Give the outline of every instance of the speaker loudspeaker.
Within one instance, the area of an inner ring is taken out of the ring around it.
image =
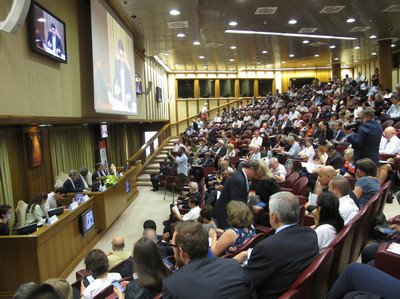
[[[0,22],[0,30],[2,30],[15,35],[18,31],[24,22],[28,13],[30,7],[31,1],[32,0],[13,0],[13,2],[9,13],[5,20]]]

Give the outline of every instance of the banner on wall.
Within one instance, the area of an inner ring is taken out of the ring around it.
[[[101,141],[99,142],[100,158],[101,162],[105,167],[106,172],[109,173],[109,165],[108,165],[106,149],[105,141]]]

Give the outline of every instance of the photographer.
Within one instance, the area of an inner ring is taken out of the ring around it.
[[[185,149],[184,147],[180,147],[178,157],[173,156],[171,152],[168,152],[168,154],[173,161],[178,163],[178,168],[177,172],[180,186],[183,187],[187,180],[188,171],[187,164],[187,157],[185,153]]]
[[[351,143],[354,150],[354,163],[361,159],[365,158],[369,158],[375,162],[379,167],[379,148],[380,142],[382,135],[382,129],[381,125],[374,120],[374,110],[371,108],[365,108],[360,114],[360,118],[363,123],[359,128],[357,133],[348,137],[347,141]],[[349,127],[354,127],[353,123],[345,126],[346,131]]]

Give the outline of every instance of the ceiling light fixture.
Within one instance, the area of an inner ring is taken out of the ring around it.
[[[203,68],[208,68],[208,66],[207,65],[203,65]]]
[[[339,60],[339,57],[335,57],[337,58],[334,58],[334,60]]]
[[[358,62],[358,59],[355,59],[354,62]]]
[[[228,23],[230,24],[228,25],[233,26],[237,26],[237,22],[236,21],[232,21]]]
[[[200,42],[199,41],[195,41],[194,40],[193,45],[200,45]]]
[[[287,62],[283,61],[281,63],[283,64]]]
[[[376,52],[372,52],[371,55],[377,55],[377,53]]]
[[[183,33],[179,33],[178,32],[177,37],[184,37],[187,36]]]
[[[319,57],[320,55],[319,54],[315,54],[314,57]]]
[[[310,42],[308,40],[304,40],[303,43],[304,44],[308,44]]]
[[[236,49],[237,47],[233,45],[229,48],[232,49]]]
[[[269,52],[265,50],[262,51],[263,54],[267,54]]]
[[[392,49],[393,48],[397,46],[395,44],[391,44]]]
[[[226,30],[223,32],[227,33],[238,34],[262,35],[282,36],[287,37],[303,37],[308,38],[327,39],[331,39],[350,40],[357,40],[357,38],[353,37],[329,36],[331,35],[313,35],[309,34],[291,33],[274,32],[243,30]]]
[[[164,69],[165,70],[170,73],[173,71],[156,55],[154,57],[154,58]]]
[[[293,54],[289,54],[289,57],[295,57],[295,55]]]
[[[260,64],[261,64],[261,61],[258,61],[255,63]]]
[[[165,57],[166,56],[169,56],[171,54],[168,52],[164,52]]]
[[[292,19],[288,21],[289,24],[293,24],[292,25],[297,23],[297,20],[296,19]]]
[[[348,23],[352,23],[355,22],[355,19],[353,18],[349,18],[345,21]]]
[[[174,64],[175,68],[176,67],[180,65],[177,63]]]
[[[305,62],[304,64],[303,62],[302,66],[306,66]]]
[[[228,60],[232,62],[236,60],[232,58]]]
[[[173,16],[177,15],[180,15],[180,11],[175,9],[172,9],[169,13],[171,14],[169,15],[175,15]]]
[[[328,48],[333,49],[337,47],[334,45],[332,45]]]
[[[202,59],[206,58],[204,57],[206,56],[201,55],[197,58]]]
[[[375,35],[372,35],[368,38],[373,39],[374,39],[378,36]]]
[[[354,49],[358,50],[359,48],[360,50],[360,46],[355,46]]]

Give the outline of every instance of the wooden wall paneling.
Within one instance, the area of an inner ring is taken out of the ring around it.
[[[256,78],[254,81],[254,96],[257,97],[259,96],[259,86],[258,81]]]
[[[215,98],[219,98],[220,96],[220,81],[219,79],[215,79]]]
[[[234,89],[235,87],[234,93],[235,97],[240,97],[240,83],[239,79],[236,79],[235,82]]]

